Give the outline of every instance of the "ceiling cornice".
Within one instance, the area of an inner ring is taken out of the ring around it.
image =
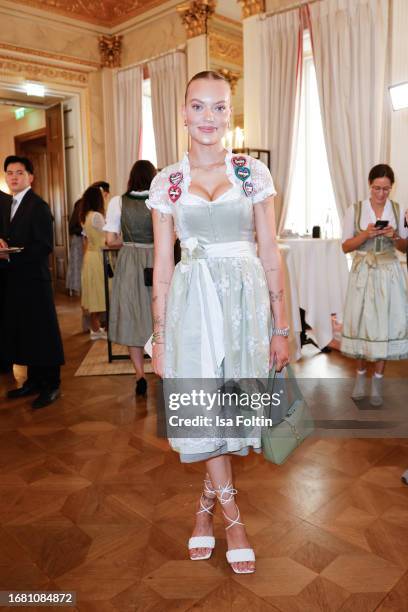
[[[109,29],[125,24],[130,20],[164,4],[162,0],[114,0],[14,0],[13,6],[19,5],[26,8],[39,10],[48,14],[48,16],[59,16],[94,25],[99,28],[103,27]]]

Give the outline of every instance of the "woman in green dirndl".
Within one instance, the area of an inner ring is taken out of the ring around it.
[[[355,252],[351,269],[345,307],[341,347],[343,353],[357,360],[356,380],[352,394],[353,399],[362,399],[366,394],[366,375],[367,361],[374,362],[374,370],[371,382],[370,403],[374,406],[382,406],[382,383],[386,361],[404,359],[408,358],[408,317],[406,280],[396,250],[407,251],[408,228],[404,227],[404,211],[397,202],[388,198],[395,180],[392,168],[384,163],[372,167],[368,177],[370,197],[353,205],[346,212],[343,228],[343,249],[344,253]]]

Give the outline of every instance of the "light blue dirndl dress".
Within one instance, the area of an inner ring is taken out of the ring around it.
[[[253,207],[276,193],[270,172],[262,162],[249,156],[233,156],[229,150],[225,158],[227,176],[231,184],[230,189],[214,201],[210,202],[188,191],[191,180],[188,154],[178,163],[165,168],[154,178],[146,205],[164,214],[173,216],[176,232],[181,243],[182,259],[175,269],[168,295],[165,330],[165,379],[268,379],[270,341],[272,324],[269,292],[263,267],[257,255]],[[261,429],[249,438],[223,438],[219,436],[200,438],[173,438],[169,440],[172,448],[180,453],[181,461],[188,462],[202,460],[225,453],[247,454],[250,447],[261,452]],[[240,173],[242,165],[249,170]]]
[[[341,347],[341,352],[348,356],[372,361],[381,360],[399,360],[408,358],[408,301],[406,280],[392,240],[383,235],[364,242],[355,253],[350,273],[344,313]],[[354,236],[362,231],[361,225],[362,201],[354,205]],[[396,228],[400,225],[400,210],[397,202],[391,202]]]

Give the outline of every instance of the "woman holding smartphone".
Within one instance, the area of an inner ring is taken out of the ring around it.
[[[406,283],[396,250],[405,252],[407,248],[408,229],[404,225],[404,210],[395,202],[388,198],[395,180],[392,168],[384,163],[372,167],[368,178],[370,197],[351,206],[346,212],[343,229],[342,245],[344,253],[355,252],[350,275],[345,307],[341,350],[344,354],[357,359],[357,368],[356,379],[352,395],[353,399],[362,399],[366,394],[366,361],[375,362],[370,393],[370,403],[374,406],[382,405],[382,381],[387,360],[407,359],[408,355],[408,333],[407,292]]]

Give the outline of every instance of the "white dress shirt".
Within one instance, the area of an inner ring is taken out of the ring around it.
[[[25,195],[31,188],[31,186],[30,186],[25,189],[17,194],[13,195],[13,200],[11,208],[10,218],[10,222],[12,220],[20,205],[22,200]]]

